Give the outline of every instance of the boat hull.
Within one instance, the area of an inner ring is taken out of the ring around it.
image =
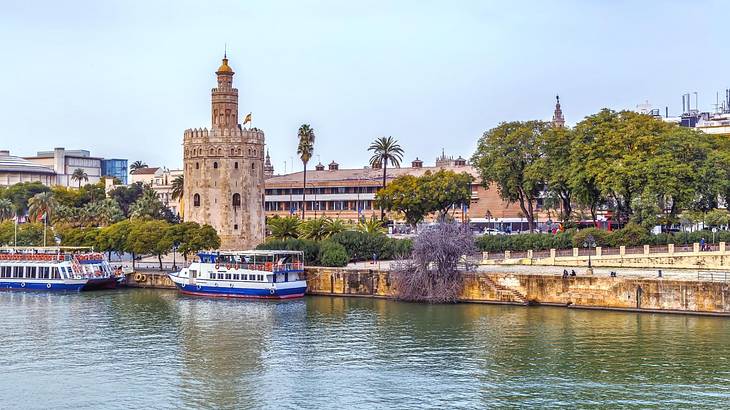
[[[108,277],[89,279],[82,289],[84,291],[102,290],[106,290],[115,289],[118,283],[117,278],[113,276]]]
[[[247,288],[231,288],[211,286],[190,285],[175,283],[180,292],[187,295],[209,297],[232,298],[257,299],[289,299],[300,298],[304,296],[306,291],[306,286],[277,289],[273,290],[269,289]]]
[[[70,292],[80,292],[87,282],[85,280],[73,281],[62,281],[64,282],[56,281],[52,282],[32,281],[0,281],[0,290],[27,291],[47,291]]]

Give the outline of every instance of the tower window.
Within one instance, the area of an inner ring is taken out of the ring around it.
[[[195,169],[199,169],[199,164],[197,161],[195,164]]]
[[[231,148],[231,154],[229,155],[234,156],[235,154],[235,149],[233,148]]]
[[[212,147],[210,150],[210,155],[215,155],[215,151]]]
[[[193,206],[198,207],[200,206],[200,195],[196,193],[193,198]]]
[[[218,163],[216,162],[213,163],[213,168],[216,169],[218,168]]]
[[[239,193],[234,193],[232,199],[232,203],[233,207],[240,207],[241,205],[241,198]]]
[[[234,224],[234,230],[238,230],[238,224]]]
[[[222,156],[222,148],[218,148],[218,155],[221,156]]]
[[[251,169],[254,170],[255,169],[255,165],[253,162],[251,165]]]
[[[237,169],[239,168],[239,166],[238,162],[235,162],[234,164],[234,168]]]

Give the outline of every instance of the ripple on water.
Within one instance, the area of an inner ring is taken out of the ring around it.
[[[0,381],[3,408],[306,408],[525,407],[723,407],[730,397],[729,327],[727,319],[698,317],[480,305],[430,306],[377,300],[318,297],[286,302],[231,301],[190,298],[164,291],[134,290],[62,295],[0,292],[0,364],[3,376]]]

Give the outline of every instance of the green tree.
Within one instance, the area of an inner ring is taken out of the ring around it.
[[[138,160],[136,161],[135,161],[129,166],[130,170],[130,173],[133,173],[139,169],[148,167],[148,165],[142,161]]]
[[[48,221],[58,206],[58,204],[54,197],[52,192],[43,192],[35,195],[28,201],[29,207],[29,216],[34,220],[39,220],[44,217]]]
[[[8,199],[4,198],[0,198],[0,221],[11,219],[15,214],[15,209],[12,202]]]
[[[545,180],[548,196],[557,199],[560,205],[560,218],[563,223],[568,223],[571,217],[573,200],[573,187],[571,183],[571,178],[574,167],[574,159],[571,154],[571,149],[573,142],[573,131],[563,127],[552,127],[541,134],[538,141],[542,154],[536,162],[536,166],[530,170],[539,174],[530,177],[533,178],[541,176]]]
[[[331,234],[328,228],[331,219],[325,217],[315,218],[303,221],[299,227],[299,237],[303,239],[317,240],[317,241],[325,239]]]
[[[211,226],[206,224],[201,226],[197,229],[194,229],[188,239],[183,244],[186,250],[190,253],[196,253],[205,250],[214,250],[219,248],[221,243],[220,239],[215,229]]]
[[[392,136],[377,138],[367,149],[373,153],[370,159],[370,165],[374,168],[381,166],[383,170],[382,184],[382,188],[385,189],[387,180],[387,169],[388,163],[395,167],[400,167],[400,163],[402,159],[403,150],[398,143]],[[385,209],[381,208],[381,219],[385,219]]]
[[[297,152],[303,164],[303,178],[302,205],[301,209],[302,213],[302,219],[305,219],[306,193],[307,165],[313,154],[315,135],[314,131],[309,124],[302,124],[298,131],[298,143]]]
[[[171,192],[171,196],[173,200],[178,200],[182,198],[184,193],[184,177],[182,174],[175,177],[172,182],[171,187],[172,185]]]
[[[428,200],[422,196],[422,191],[419,185],[419,179],[412,175],[403,175],[396,178],[386,187],[379,190],[376,194],[376,199],[380,207],[386,210],[399,212],[403,214],[407,223],[415,228],[425,217],[429,213],[430,209]]]
[[[164,205],[159,199],[155,191],[149,188],[145,188],[143,195],[130,206],[130,216],[134,218],[144,218],[159,219],[163,217]]]
[[[293,216],[289,216],[285,217],[273,217],[268,220],[268,227],[272,237],[275,239],[281,239],[294,238],[298,237],[298,231],[300,223],[301,223],[299,219]]]
[[[172,247],[172,242],[166,232],[170,225],[166,221],[158,220],[132,220],[131,228],[127,240],[127,247],[135,254],[143,255],[148,254],[157,256],[159,264],[159,269],[163,271],[162,262],[162,256],[168,253]]]
[[[471,184],[473,181],[473,177],[465,172],[458,174],[452,171],[443,169],[433,173],[427,171],[423,176],[419,178],[418,186],[421,191],[420,198],[427,198],[429,206],[428,211],[437,213],[439,222],[445,222],[449,209],[453,212],[460,206],[464,204],[469,204],[472,195]]]
[[[130,206],[134,203],[145,193],[145,186],[140,181],[126,186],[121,186],[115,188],[109,192],[109,197],[117,201],[125,216],[130,216]]]
[[[492,184],[496,184],[500,195],[505,201],[518,204],[523,214],[527,218],[529,230],[533,232],[535,221],[535,206],[536,200],[545,184],[544,177],[539,171],[542,154],[539,143],[551,127],[548,123],[540,121],[529,121],[525,122],[506,122],[484,133],[478,143],[477,150],[472,158],[472,162],[479,172],[483,185],[487,188]]]
[[[28,200],[38,193],[49,192],[50,188],[39,182],[24,182],[15,184],[4,189],[2,194],[4,198],[10,200],[13,204],[16,214],[22,216],[26,214],[28,210]]]
[[[727,210],[723,209],[715,209],[706,213],[705,218],[705,222],[708,226],[713,227],[727,227],[730,223],[730,214]]]
[[[368,234],[384,234],[386,231],[383,224],[382,220],[378,220],[374,216],[368,220],[364,220],[359,222],[356,228],[357,231]]]
[[[73,172],[71,176],[71,179],[78,182],[78,187],[80,190],[81,186],[81,183],[84,182],[88,181],[88,176],[86,172],[82,169],[78,168],[73,171]]]
[[[109,226],[102,228],[97,239],[97,245],[100,251],[104,251],[109,253],[110,257],[112,252],[116,252],[117,254],[121,254],[127,252],[133,253],[133,250],[128,246],[130,242],[128,240],[133,225],[130,220],[123,220]],[[134,264],[134,254],[133,256],[133,266]]]

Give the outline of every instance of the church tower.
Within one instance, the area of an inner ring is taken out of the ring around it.
[[[553,126],[557,128],[562,128],[565,124],[565,120],[563,116],[559,99],[559,95],[556,95],[556,103],[554,113],[552,120]]]
[[[263,131],[256,128],[244,128],[238,121],[238,90],[233,87],[234,73],[225,54],[221,64],[216,73],[218,86],[211,91],[211,129],[203,128],[188,129],[184,133],[184,220],[213,226],[221,239],[221,249],[244,250],[252,248],[264,240],[264,161],[265,139]]]

